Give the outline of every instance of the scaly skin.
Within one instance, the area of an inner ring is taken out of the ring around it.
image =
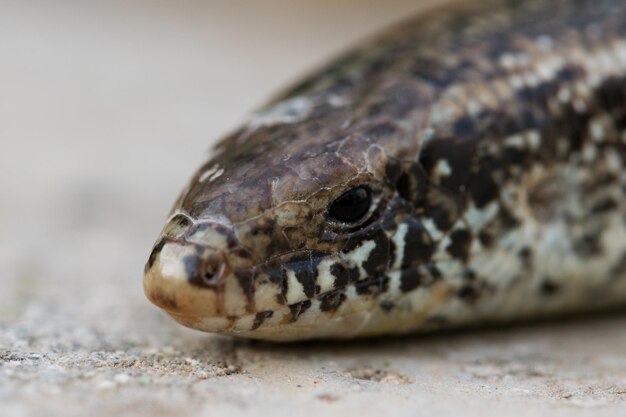
[[[325,337],[344,338],[424,330],[567,313],[626,304],[626,5],[620,0],[548,0],[502,1],[465,2],[421,15],[354,50],[252,116],[245,126],[219,143],[181,195],[146,265],[144,287],[148,298],[182,324],[202,330],[270,340],[294,340]],[[347,225],[329,217],[329,206],[346,191],[363,186],[371,192],[372,206],[362,220]]]

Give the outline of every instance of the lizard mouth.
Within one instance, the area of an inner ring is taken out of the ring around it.
[[[393,308],[403,308],[394,304],[408,288],[402,288],[402,283],[407,283],[404,274],[412,272],[413,285],[412,290],[422,287],[427,288],[438,279],[418,274],[414,268],[410,270],[394,270],[357,280],[335,289],[320,293],[312,297],[274,309],[253,312],[239,316],[200,316],[194,313],[186,314],[179,311],[165,310],[173,319],[188,327],[206,331],[244,337],[283,342],[311,338],[353,338],[359,335],[368,335],[364,330],[371,326],[374,320],[379,320],[380,316],[391,317],[387,313]]]
[[[183,240],[165,239],[156,244],[145,271],[144,278],[145,293],[152,302],[176,317],[214,317],[232,318],[258,314],[270,315],[275,311],[285,308],[290,311],[294,321],[316,300],[320,303],[320,311],[335,311],[346,298],[346,290],[351,286],[358,295],[368,294],[375,295],[386,291],[390,280],[385,274],[369,275],[362,265],[369,247],[365,245],[345,256],[311,251],[293,252],[252,268],[239,268],[226,253],[195,245]]]
[[[309,335],[336,337],[352,338],[359,333],[376,304],[381,302],[375,295],[387,285],[379,278],[361,280],[307,299],[272,310],[266,310],[239,316],[212,316],[200,315],[196,312],[183,312],[179,310],[163,308],[167,314],[179,323],[191,328],[205,331],[270,340],[285,341],[305,338]],[[336,323],[352,322],[353,332],[348,331],[345,326],[340,326],[341,332],[335,332]],[[350,294],[353,289],[357,293],[361,287],[373,292],[369,296]]]
[[[202,285],[198,284],[198,278],[188,273],[198,268],[189,266],[190,257],[197,260],[199,256],[195,246],[183,241],[167,241],[154,247],[158,251],[144,275],[144,286],[147,297],[174,319],[185,326],[205,331],[230,334],[254,338],[288,340],[323,334],[329,337],[352,337],[360,332],[375,311],[390,309],[400,294],[424,284],[424,275],[412,270],[415,274],[407,277],[408,270],[394,269],[368,274],[362,264],[371,245],[363,244],[359,246],[361,252],[350,252],[345,255],[304,252],[293,253],[251,269],[239,270],[226,262],[212,263],[203,272]],[[343,330],[333,333],[340,326],[335,323],[344,323]],[[248,279],[241,279],[243,270],[248,274]],[[354,329],[354,333],[345,329]]]
[[[372,233],[364,239],[347,244],[339,251],[298,250],[268,259],[261,263],[255,263],[245,252],[230,229],[217,221],[194,225],[177,234],[168,233],[155,245],[144,274],[144,289],[148,299],[164,310],[177,321],[189,327],[211,332],[241,333],[256,332],[262,333],[285,327],[323,327],[329,318],[336,319],[371,310],[380,305],[390,305],[393,295],[399,291],[402,271],[393,264],[389,240]]]

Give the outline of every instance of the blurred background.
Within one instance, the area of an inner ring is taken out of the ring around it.
[[[480,416],[599,416],[626,415],[626,337],[623,316],[428,337],[335,344],[319,343],[290,346],[256,344],[187,330],[174,323],[145,299],[141,285],[143,266],[174,199],[205,156],[211,144],[232,129],[273,94],[364,37],[439,0],[284,0],[88,1],[0,0],[0,416],[221,415],[236,416],[271,411],[271,417],[301,415],[411,415],[422,414]]]

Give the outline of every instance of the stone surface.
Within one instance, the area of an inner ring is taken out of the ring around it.
[[[146,301],[141,288],[142,267],[169,207],[210,144],[279,87],[371,31],[425,5],[405,0],[382,2],[311,0],[292,2],[285,0],[210,2],[15,2],[0,2],[0,136],[3,146],[0,155],[0,416],[80,416],[141,415],[230,416],[264,414],[273,416],[408,415],[524,416],[618,416],[626,414],[626,317],[622,314],[550,323],[387,340],[281,345],[254,343],[194,332],[178,326]]]

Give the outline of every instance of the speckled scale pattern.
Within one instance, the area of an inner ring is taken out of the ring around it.
[[[144,285],[148,298],[181,323],[194,328],[264,339],[346,338],[451,327],[567,313],[626,304],[626,6],[617,0],[493,1],[461,2],[420,15],[370,40],[285,93],[249,118],[247,124],[220,142],[180,196],[146,266]],[[371,190],[373,204],[365,217],[355,225],[338,224],[328,217],[328,208],[342,193],[361,185]]]

